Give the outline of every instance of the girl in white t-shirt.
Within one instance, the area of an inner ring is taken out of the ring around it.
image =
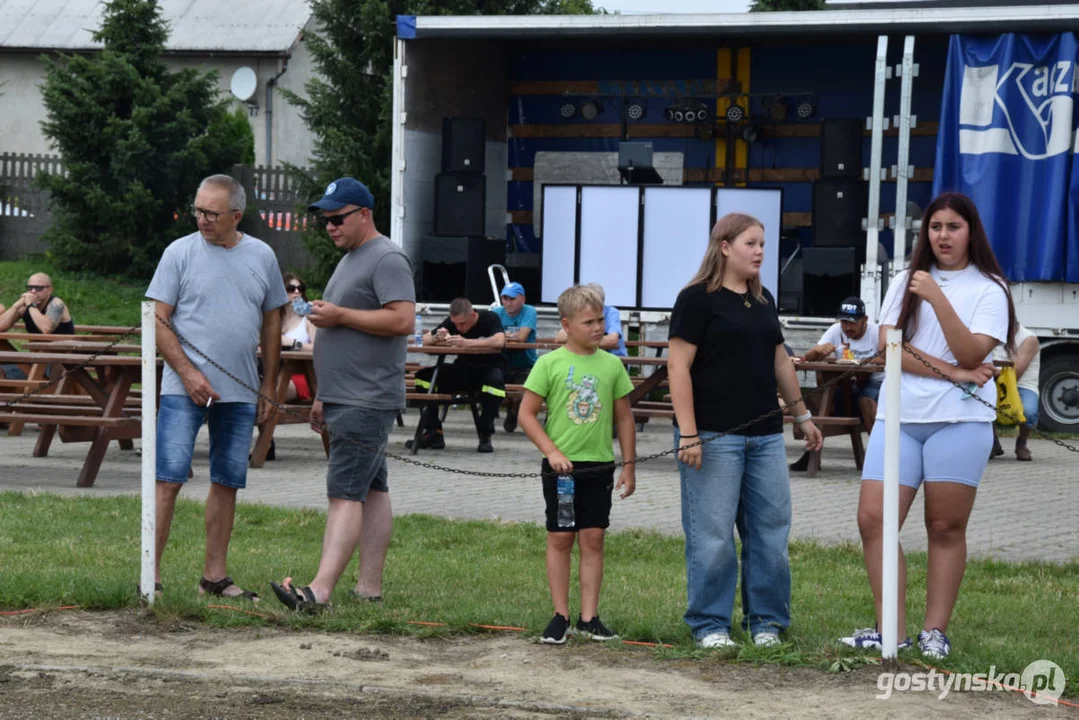
[[[1015,315],[1008,287],[972,200],[958,193],[944,193],[927,207],[909,268],[895,276],[882,306],[880,318],[881,347],[889,327],[902,328],[905,349],[902,360],[900,479],[900,527],[921,484],[925,482],[925,519],[929,550],[926,616],[917,642],[922,654],[931,658],[945,658],[951,649],[946,632],[966,565],[966,527],[992,444],[996,397],[991,358],[993,349],[1000,344],[1013,348]],[[858,516],[864,559],[876,606],[877,626],[840,639],[853,647],[880,647],[884,422],[889,409],[882,393],[864,464]],[[898,632],[901,648],[909,646],[905,618],[906,564],[900,549]],[[906,350],[914,350],[933,367],[928,367]]]

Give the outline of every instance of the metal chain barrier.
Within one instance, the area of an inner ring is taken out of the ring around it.
[[[530,479],[541,478],[543,474],[531,472],[507,473],[488,472],[448,467],[403,456],[366,444],[354,438],[342,436],[345,441],[353,443],[369,452],[413,466],[454,474],[477,477],[509,479],[514,478]],[[771,417],[782,415],[784,408],[777,407],[774,411],[770,411],[725,432],[718,432],[715,436],[682,446],[638,457],[632,460],[625,460],[574,472],[575,475],[604,472],[627,465],[644,463],[674,454],[684,449],[700,446],[729,434],[735,434]],[[247,384],[207,355],[177,331],[170,320],[157,316],[158,321],[170,329],[181,343],[231,380],[260,399],[272,405],[276,410],[306,422],[311,421],[301,413],[291,409]],[[852,366],[850,370],[806,393],[802,397],[813,395],[852,376],[858,368],[881,356],[884,349],[869,358]],[[330,429],[324,424],[311,422],[312,427],[330,435]]]
[[[139,333],[141,325],[135,325],[118,335],[116,339],[109,343],[104,347],[87,356],[85,360],[77,366],[64,371],[62,374],[33,390],[25,392],[22,396],[0,406],[0,412],[10,409],[18,404],[26,401],[50,388],[59,384],[63,379],[76,372],[83,370],[99,357],[108,353],[124,339]],[[84,340],[85,336],[73,336],[77,340]]]
[[[903,349],[930,370],[941,379],[959,389],[970,398],[975,400],[997,414],[1001,414],[1019,424],[1016,416],[1009,412],[1000,412],[996,407],[977,395],[975,391],[946,377],[943,373],[915,350],[908,345],[904,344]],[[1047,434],[1032,428],[1032,434],[1043,439],[1048,440],[1063,448],[1072,452],[1079,452],[1079,449]]]

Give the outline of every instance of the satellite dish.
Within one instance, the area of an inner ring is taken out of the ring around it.
[[[233,74],[231,78],[230,88],[233,95],[242,101],[248,101],[253,97],[257,88],[257,77],[255,72],[251,67],[244,66],[237,69]]]

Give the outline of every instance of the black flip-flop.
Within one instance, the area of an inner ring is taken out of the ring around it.
[[[351,599],[359,601],[381,604],[383,600],[381,595],[373,596],[363,595],[359,593],[354,589],[350,589],[347,594]]]
[[[290,584],[286,586],[270,581],[270,587],[279,601],[293,611],[308,614],[316,614],[329,608],[329,603],[322,603],[318,602],[315,595],[309,586],[299,588],[295,588]]]
[[[205,593],[219,597],[233,599],[245,599],[255,603],[259,603],[259,596],[255,593],[251,591],[242,591],[242,594],[233,596],[223,594],[228,587],[236,585],[230,576],[227,576],[217,581],[210,581],[204,577],[200,579],[199,586]]]

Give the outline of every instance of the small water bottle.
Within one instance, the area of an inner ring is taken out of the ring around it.
[[[423,337],[424,333],[423,328],[423,318],[421,313],[417,313],[415,317],[414,334],[414,344],[417,346],[423,346]]]
[[[575,523],[574,498],[575,486],[573,475],[560,475],[557,479],[557,525],[561,528],[569,528],[574,527]]]

